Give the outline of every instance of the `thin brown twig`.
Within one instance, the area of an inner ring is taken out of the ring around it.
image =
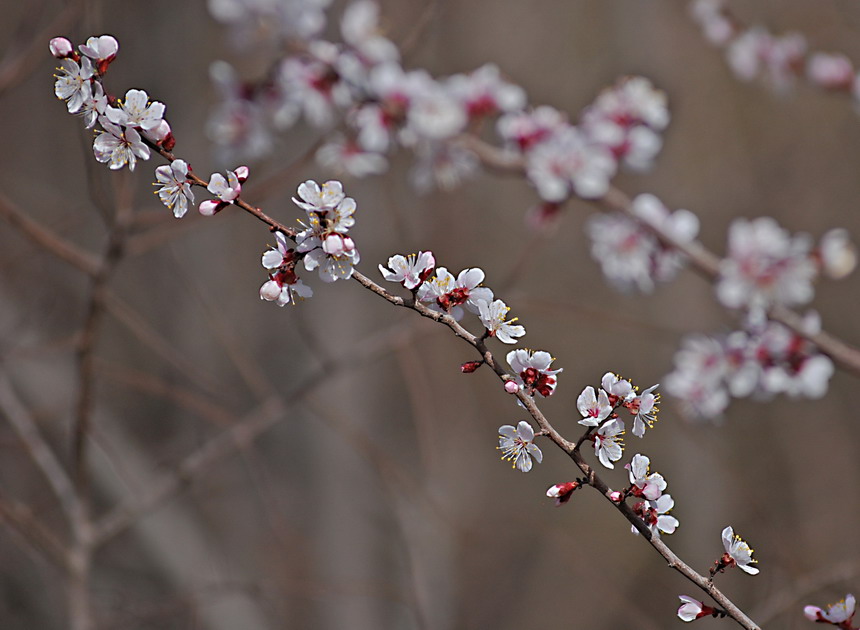
[[[24,445],[30,457],[42,473],[61,505],[69,521],[73,525],[80,520],[80,505],[72,480],[41,433],[36,422],[17,394],[4,368],[0,365],[0,411],[7,419]]]
[[[6,524],[12,529],[34,549],[58,567],[64,570],[68,569],[65,548],[63,544],[33,513],[29,506],[5,497],[0,497],[0,521]]]
[[[96,256],[60,237],[36,220],[31,218],[6,197],[0,194],[0,216],[38,246],[44,249],[88,275],[93,276],[98,272],[99,262]]]
[[[21,80],[32,72],[43,61],[40,53],[44,50],[45,42],[58,33],[66,32],[78,18],[83,6],[83,0],[70,0],[62,11],[43,29],[29,40],[31,44],[19,50],[16,56],[6,58],[0,66],[0,98]]]

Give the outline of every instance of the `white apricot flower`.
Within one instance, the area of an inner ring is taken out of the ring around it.
[[[528,472],[533,467],[532,457],[540,464],[542,460],[542,452],[533,442],[535,435],[533,429],[527,421],[520,421],[516,428],[510,425],[504,425],[499,428],[499,445],[498,449],[502,451],[502,459],[513,462],[512,466],[523,472]]]
[[[726,566],[736,565],[745,572],[751,575],[755,575],[759,573],[759,569],[751,566],[756,560],[752,559],[753,549],[744,541],[739,536],[735,535],[731,526],[727,526],[722,532],[722,540],[726,554],[720,562]]]
[[[505,322],[507,314],[510,310],[502,300],[496,300],[490,303],[479,299],[478,303],[479,313],[479,317],[482,323],[488,331],[490,336],[494,336],[504,343],[513,344],[517,342],[516,338],[524,336],[526,331],[524,327],[520,325],[516,325],[517,318]]]
[[[601,388],[596,395],[593,386],[586,386],[577,399],[577,407],[584,419],[579,420],[579,424],[595,427],[608,417],[613,408],[609,401],[607,393]]]
[[[188,169],[187,163],[179,158],[167,165],[163,165],[156,168],[155,173],[157,181],[154,185],[161,185],[160,189],[156,191],[163,204],[173,211],[176,218],[181,218],[186,214],[189,203],[194,203],[194,195],[191,189],[191,182],[187,179]]]

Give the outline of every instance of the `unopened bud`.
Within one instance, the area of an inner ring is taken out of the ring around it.
[[[516,382],[512,380],[505,381],[504,387],[506,392],[510,394],[515,394],[519,392],[520,386]]]
[[[205,200],[199,204],[199,208],[198,208],[201,215],[206,216],[212,216],[223,208],[224,206],[223,202],[221,202],[214,200]]]
[[[613,503],[620,504],[623,499],[623,493],[619,491],[614,491],[609,494],[610,499]]]
[[[58,59],[63,59],[72,55],[73,50],[73,46],[69,40],[63,37],[56,37],[50,40],[49,47],[51,54]]]
[[[460,367],[461,373],[472,373],[476,371],[483,363],[483,361],[471,361],[463,363]]]
[[[261,286],[260,293],[261,299],[268,301],[275,301],[280,297],[281,291],[280,285],[274,280],[270,280]]]
[[[234,171],[240,183],[244,183],[248,179],[250,172],[248,166],[243,165],[236,168]]]
[[[581,482],[577,481],[572,481],[551,486],[547,491],[546,495],[551,498],[554,498],[556,506],[559,506],[568,501],[574,491],[581,487]]]

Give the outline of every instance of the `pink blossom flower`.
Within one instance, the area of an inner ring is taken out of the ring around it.
[[[822,88],[832,90],[850,90],[854,82],[854,71],[852,62],[843,54],[816,52],[811,54],[807,62],[807,75],[812,82]]]
[[[49,47],[51,54],[58,59],[63,59],[72,55],[74,48],[71,42],[67,38],[61,37],[55,37],[50,40]]]

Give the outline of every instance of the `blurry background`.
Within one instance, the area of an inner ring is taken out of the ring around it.
[[[203,177],[218,167],[204,130],[214,100],[207,69],[213,59],[229,59],[250,79],[269,63],[265,52],[242,57],[200,1],[87,2],[63,32],[40,33],[67,5],[49,0],[27,3],[3,1],[0,37],[8,61],[35,43],[16,76],[2,75],[0,200],[100,258],[107,245],[106,220],[123,204],[133,216],[121,259],[109,278],[105,314],[95,341],[91,458],[95,516],[151,490],[203,444],[250,418],[272,425],[252,442],[225,438],[212,462],[97,551],[90,589],[98,627],[255,630],[266,628],[660,628],[676,626],[677,593],[696,594],[595,492],[583,491],[558,510],[543,494],[549,485],[576,477],[568,458],[547,446],[543,463],[525,476],[498,459],[496,428],[525,418],[489,371],[461,376],[458,365],[475,357],[443,328],[391,306],[350,282],[325,285],[307,273],[314,298],[284,310],[258,299],[261,252],[273,241],[263,225],[237,211],[176,221],[152,193],[154,160],[118,174],[93,161],[90,133],[54,98],[49,36],[64,34],[75,43],[106,32],[120,40],[120,54],[106,80],[114,94],[136,86],[165,103],[180,155]],[[616,184],[629,193],[654,192],[671,208],[687,207],[701,218],[703,243],[722,254],[727,226],[736,217],[772,216],[791,230],[820,234],[841,225],[860,238],[860,119],[848,99],[801,86],[784,96],[733,79],[720,52],[707,44],[680,1],[596,0],[503,3],[486,0],[381,0],[388,36],[401,43],[426,11],[429,19],[403,65],[446,75],[494,62],[538,104],[546,103],[575,115],[604,87],[623,74],[643,74],[668,93],[673,119],[653,173],[618,176]],[[664,399],[658,427],[641,443],[630,435],[625,460],[641,451],[667,479],[681,526],[666,542],[701,573],[722,553],[719,533],[728,523],[755,548],[762,572],[754,579],[734,570],[717,579],[721,588],[765,627],[806,628],[802,604],[833,602],[860,587],[858,378],[838,372],[822,401],[733,402],[721,426],[687,424],[671,399]],[[541,405],[558,430],[576,439],[576,395],[610,369],[646,387],[665,377],[684,333],[727,331],[734,321],[715,301],[711,287],[689,271],[651,296],[623,296],[605,285],[581,227],[593,207],[574,201],[553,235],[536,236],[525,229],[524,214],[537,198],[522,180],[488,174],[451,193],[415,196],[407,180],[408,162],[395,162],[387,175],[344,184],[359,205],[353,234],[363,257],[358,269],[378,280],[376,265],[394,253],[429,249],[452,271],[476,265],[528,329],[525,346],[550,350],[564,369],[556,395]],[[3,222],[0,232],[0,356],[15,390],[63,462],[68,464],[80,380],[75,350],[86,320],[92,281]],[[0,629],[67,628],[66,577],[10,527],[0,528]],[[774,32],[801,29],[814,49],[841,51],[860,61],[860,7],[851,0],[733,3],[746,23],[764,23]],[[305,156],[321,133],[301,125],[281,137],[277,154],[252,166],[247,198],[287,224],[301,215],[289,200],[301,180],[331,177]],[[68,525],[41,475],[0,410],[0,499],[23,505],[61,540],[69,540]],[[819,285],[815,302],[827,330],[857,345],[858,276]],[[622,469],[604,475],[615,488],[627,483]],[[256,197],[252,184],[272,176],[274,185]]]

